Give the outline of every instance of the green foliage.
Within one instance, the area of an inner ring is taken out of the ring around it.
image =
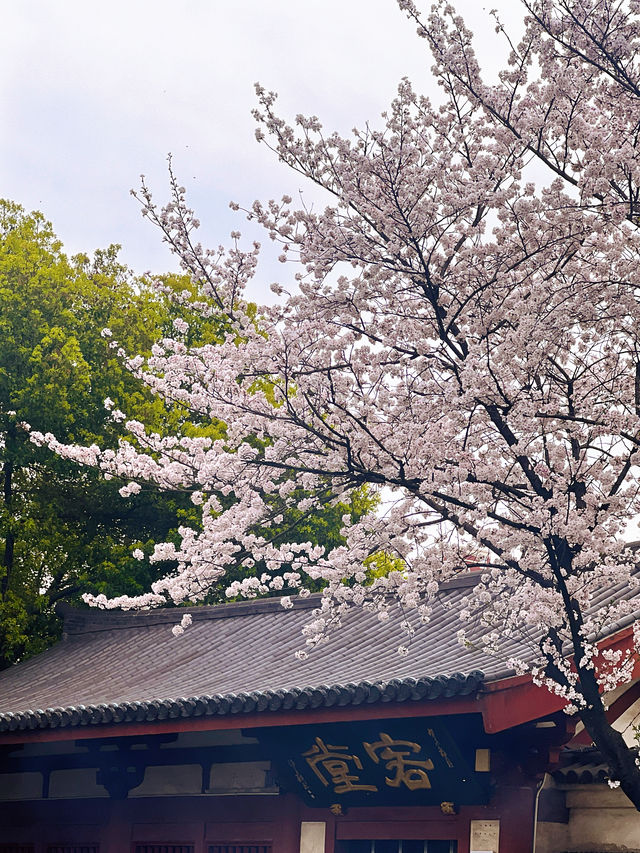
[[[49,225],[39,212],[28,214],[17,204],[1,201],[0,214],[0,667],[40,651],[56,637],[60,629],[53,610],[58,600],[79,601],[82,591],[103,592],[108,595],[141,592],[169,566],[150,566],[131,558],[132,549],[175,537],[178,524],[194,522],[197,517],[187,495],[146,489],[125,501],[117,494],[121,483],[105,481],[96,471],[78,468],[31,443],[23,422],[41,432],[53,432],[60,440],[114,446],[119,430],[108,420],[103,401],[110,396],[117,407],[156,429],[176,429],[187,417],[179,407],[168,408],[125,369],[100,332],[107,326],[127,352],[147,354],[155,340],[168,332],[179,309],[118,262],[116,245],[95,253],[93,260],[83,255],[68,259]],[[221,332],[216,321],[203,321],[190,332],[200,342],[215,342]],[[182,290],[189,286],[182,277],[166,277],[165,285]]]
[[[387,577],[394,572],[403,573],[406,569],[405,562],[399,558],[395,558],[382,550],[373,554],[364,561],[367,578],[367,583],[372,583],[376,578]]]

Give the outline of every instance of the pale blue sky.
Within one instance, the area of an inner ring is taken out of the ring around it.
[[[225,242],[232,228],[254,237],[245,222],[227,209],[230,198],[248,206],[252,200],[305,189],[302,179],[287,172],[267,149],[254,141],[253,84],[256,80],[280,93],[281,113],[292,118],[298,112],[318,115],[327,129],[346,132],[355,125],[375,124],[393,96],[399,79],[407,74],[418,91],[435,95],[427,48],[392,0],[151,0],[114,0],[100,4],[80,0],[22,0],[3,4],[3,49],[0,55],[0,195],[46,213],[70,254],[121,242],[123,259],[137,271],[176,269],[157,233],[142,217],[129,192],[144,171],[159,201],[166,195],[166,153],[172,151],[175,169],[202,221],[201,240],[209,244]],[[478,36],[480,58],[495,73],[496,57],[504,55],[503,42],[496,37],[488,10],[497,5],[505,22],[517,30],[522,8],[514,0],[460,1],[456,4]],[[269,282],[289,272],[268,261],[256,284],[253,299],[267,298]]]

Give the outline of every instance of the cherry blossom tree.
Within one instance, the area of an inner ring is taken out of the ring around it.
[[[387,619],[394,600],[426,622],[440,583],[465,570],[471,555],[481,572],[460,616],[463,643],[481,622],[487,653],[504,655],[510,666],[565,698],[569,710],[577,711],[626,794],[640,809],[640,775],[635,754],[606,720],[602,694],[631,679],[638,651],[602,651],[596,638],[638,610],[639,581],[630,541],[640,509],[637,454],[640,448],[640,210],[640,2],[636,0],[525,0],[525,29],[496,85],[485,84],[465,24],[444,1],[423,16],[410,0],[398,1],[431,49],[443,104],[434,105],[403,80],[379,131],[369,127],[348,137],[325,133],[316,117],[282,121],[273,94],[258,86],[258,136],[284,162],[327,194],[325,210],[294,206],[290,197],[255,205],[245,212],[281,244],[282,260],[298,264],[294,285],[274,285],[279,303],[253,311],[243,293],[255,272],[259,246],[244,252],[235,233],[230,250],[205,250],[196,240],[197,223],[175,178],[169,205],[157,207],[144,183],[137,198],[206,295],[199,309],[227,315],[228,331],[221,346],[188,347],[180,330],[157,343],[150,359],[122,357],[157,393],[190,407],[194,420],[217,418],[227,426],[222,439],[156,435],[133,420],[126,425],[135,439],[114,451],[60,445],[53,436],[34,436],[66,456],[128,480],[123,493],[134,493],[142,480],[189,491],[202,510],[202,528],[181,530],[181,547],[158,544],[155,557],[177,559],[180,570],[137,599],[93,600],[100,606],[151,606],[200,598],[232,566],[265,566],[263,574],[232,583],[228,594],[254,596],[274,588],[306,595],[309,581],[326,583],[322,600],[306,633],[307,647],[318,645],[354,605],[368,606]],[[339,501],[364,484],[383,492],[384,508],[344,522],[346,544],[329,551],[297,541],[278,525],[292,500],[304,516],[326,501]],[[508,659],[506,645],[512,637],[529,637],[532,653],[525,659]],[[394,569],[372,578],[366,563],[383,553]],[[406,622],[408,654],[416,620]]]

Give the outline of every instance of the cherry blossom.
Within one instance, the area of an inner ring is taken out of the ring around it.
[[[178,296],[193,312],[226,317],[222,343],[194,348],[184,342],[185,321],[173,323],[177,335],[159,340],[148,359],[120,354],[153,391],[188,408],[194,420],[226,423],[224,439],[149,433],[141,422],[125,422],[131,438],[114,450],[61,445],[52,435],[32,435],[65,457],[122,479],[124,496],[144,482],[191,491],[201,511],[201,529],[182,528],[180,546],[157,544],[152,560],[176,559],[177,570],[139,598],[90,599],[100,607],[147,607],[202,599],[231,566],[265,566],[262,574],[231,583],[228,595],[252,597],[282,589],[285,608],[316,579],[326,584],[321,602],[305,629],[303,660],[355,606],[368,607],[383,621],[391,618],[393,601],[412,614],[400,655],[411,653],[411,632],[428,620],[441,583],[475,566],[478,582],[460,607],[460,642],[475,643],[565,699],[569,710],[578,712],[626,794],[640,807],[640,775],[633,756],[606,720],[601,694],[632,679],[640,636],[628,651],[603,651],[597,641],[615,624],[631,622],[637,611],[640,579],[630,538],[640,511],[639,469],[640,431],[640,209],[640,5],[634,0],[524,0],[526,28],[496,86],[484,83],[470,33],[451,5],[439,1],[424,17],[412,0],[398,1],[430,49],[445,102],[435,106],[404,80],[379,129],[355,130],[349,138],[324,131],[318,118],[299,115],[291,125],[277,115],[275,94],[257,85],[257,137],[286,164],[326,193],[325,209],[295,208],[290,197],[255,203],[245,212],[298,268],[294,280],[273,285],[281,300],[274,306],[252,307],[244,293],[256,271],[260,246],[242,249],[239,232],[232,233],[230,248],[205,249],[195,238],[199,224],[171,170],[171,200],[159,208],[144,181],[136,196],[202,294]],[[331,551],[267,534],[303,488],[305,514],[365,484],[385,494],[385,511],[342,522],[345,544]],[[386,554],[394,568],[373,581],[364,568],[373,555]],[[515,637],[530,641],[527,656],[512,657],[509,643]],[[531,181],[532,160],[547,169],[547,181]]]

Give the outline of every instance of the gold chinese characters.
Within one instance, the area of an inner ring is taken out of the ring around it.
[[[358,775],[349,771],[354,769],[358,771],[362,771],[362,763],[358,755],[348,754],[348,746],[327,745],[320,737],[316,737],[314,746],[302,755],[324,786],[329,786],[329,778],[334,788],[334,792],[340,794],[350,791],[375,791],[379,790],[376,785],[356,784],[360,781]]]
[[[431,789],[431,784],[427,771],[434,770],[434,765],[430,758],[421,755],[422,747],[419,743],[394,739],[387,733],[379,732],[379,740],[372,743],[362,742],[365,755],[375,764],[382,764],[389,775],[385,776],[385,783],[388,787],[397,788],[404,786],[410,790]],[[332,786],[336,794],[358,791],[374,792],[379,790],[377,784],[369,784],[361,757],[344,745],[327,744],[322,738],[316,736],[314,745],[301,755],[324,787]]]
[[[385,781],[388,786],[396,788],[403,784],[411,790],[432,787],[426,770],[434,770],[433,762],[429,759],[422,761],[407,757],[421,752],[421,746],[414,742],[399,740],[393,740],[387,733],[380,733],[380,740],[374,743],[362,743],[368,754],[375,763],[384,762],[386,770],[395,772],[391,778],[385,776]]]

